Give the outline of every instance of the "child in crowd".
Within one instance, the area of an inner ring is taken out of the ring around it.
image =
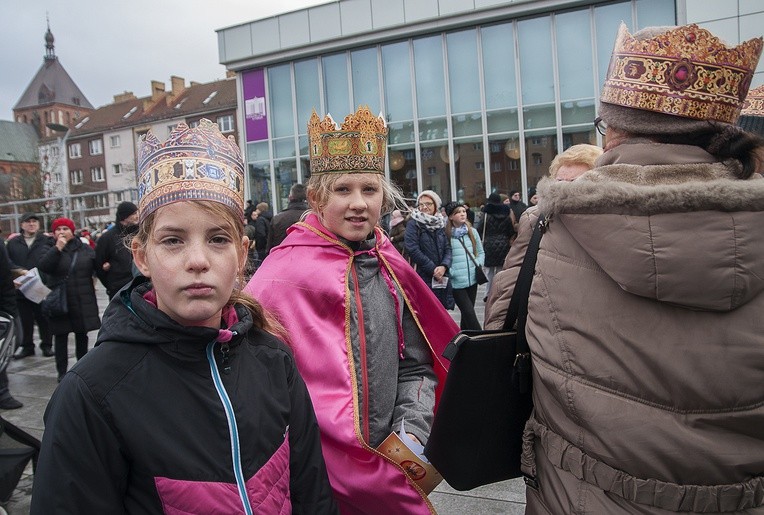
[[[440,354],[458,327],[377,224],[383,212],[391,212],[401,200],[400,194],[384,177],[385,146],[387,131],[384,120],[373,116],[366,106],[346,118],[340,130],[329,115],[321,121],[314,111],[309,124],[311,175],[306,189],[311,210],[302,222],[292,225],[285,240],[273,250],[245,289],[276,315],[286,327],[297,364],[309,390],[316,410],[330,481],[342,513],[429,513],[434,510],[426,495],[405,472],[403,467],[376,449],[384,439],[404,422],[407,433],[424,444],[428,438],[436,403],[436,390],[443,382],[447,368]]]
[[[485,254],[478,231],[472,227],[467,218],[467,211],[464,205],[455,201],[448,203],[445,207],[447,218],[445,232],[451,243],[452,257],[450,272],[450,279],[453,285],[453,296],[461,314],[460,328],[464,330],[481,330],[482,327],[475,313],[475,303],[477,295],[478,281],[478,268],[482,270]]]
[[[163,144],[150,132],[142,143],[139,161],[139,230],[130,244],[135,263],[142,274],[114,298],[105,312],[96,347],[68,373],[53,395],[44,415],[46,425],[34,486],[30,513],[337,513],[321,452],[318,428],[309,396],[290,351],[275,335],[280,329],[256,301],[237,291],[247,258],[248,240],[243,234],[243,165],[237,144],[222,136],[214,123],[203,119],[195,129],[180,123]]]

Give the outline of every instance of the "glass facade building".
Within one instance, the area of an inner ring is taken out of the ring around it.
[[[618,27],[622,20],[633,31],[646,26],[677,24],[675,2],[663,0],[629,0],[576,6],[503,19],[472,13],[470,19],[448,30],[420,30],[408,36],[404,27],[381,42],[359,37],[356,44],[333,50],[331,42],[319,46],[313,54],[278,60],[258,67],[232,66],[238,71],[243,93],[240,100],[243,133],[249,170],[249,198],[270,201],[278,211],[285,207],[290,186],[309,177],[307,122],[314,108],[320,115],[331,113],[338,122],[364,104],[385,117],[389,126],[387,176],[411,199],[424,189],[434,190],[445,200],[460,200],[479,207],[491,192],[508,193],[517,189],[527,201],[528,193],[548,171],[551,160],[558,153],[577,143],[602,144],[592,122],[597,114],[597,102]],[[261,82],[258,95],[247,93],[250,77]],[[260,131],[246,124],[261,123]]]

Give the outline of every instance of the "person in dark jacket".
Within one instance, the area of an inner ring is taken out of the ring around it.
[[[124,286],[130,282],[133,276],[133,264],[132,255],[125,242],[130,237],[137,231],[138,209],[134,203],[126,201],[119,204],[116,211],[116,222],[112,228],[104,233],[98,240],[95,250],[96,262],[96,275],[107,290],[110,299]]]
[[[258,211],[258,217],[254,220],[255,224],[255,247],[257,251],[259,261],[261,262],[267,255],[267,246],[268,236],[271,230],[271,225],[273,216],[269,208],[268,204],[264,202],[259,202],[256,207],[256,211]]]
[[[404,216],[400,210],[397,209],[392,212],[390,219],[390,226],[389,237],[395,248],[400,252],[402,256],[406,257],[407,255],[405,251],[405,229],[408,222],[408,218]]]
[[[307,390],[288,347],[273,332],[284,333],[255,300],[241,293],[237,286],[245,265],[248,241],[243,232],[243,189],[232,189],[244,182],[244,166],[234,141],[225,139],[214,123],[203,119],[195,129],[181,123],[165,144],[149,133],[142,143],[139,173],[145,185],[157,167],[190,166],[202,171],[212,162],[225,173],[201,180],[161,176],[141,198],[139,230],[132,242],[134,262],[142,274],[110,301],[95,349],[73,367],[54,393],[45,413],[45,430],[32,493],[32,515],[60,513],[187,513],[258,513],[337,514],[320,447],[319,430]]]
[[[520,191],[512,190],[508,199],[508,203],[513,213],[515,221],[519,221],[521,215],[529,207],[522,201]],[[515,226],[515,232],[518,227]]]
[[[54,240],[40,231],[40,220],[34,213],[25,213],[21,219],[21,234],[7,241],[7,250],[12,266],[22,274],[38,266],[40,260],[52,245]],[[35,322],[37,324],[40,340],[40,348],[43,355],[48,357],[53,355],[52,346],[52,339],[47,318],[43,315],[39,304],[29,300],[18,290],[16,294],[21,330],[21,337],[17,343],[17,349],[13,359],[22,359],[35,354],[33,335]]]
[[[101,324],[93,280],[95,273],[95,251],[74,235],[74,222],[67,218],[58,218],[52,222],[51,229],[57,241],[40,260],[39,269],[49,275],[51,288],[65,281],[68,310],[67,314],[50,318],[50,329],[54,337],[55,357],[59,383],[67,371],[68,365],[68,338],[70,331],[75,333],[75,354],[79,361],[88,351],[88,332],[100,328]]]
[[[309,208],[307,203],[306,190],[305,185],[297,183],[291,187],[288,199],[289,200],[287,208],[272,218],[270,230],[268,236],[266,248],[267,252],[281,243],[286,236],[288,227],[299,221],[302,216]]]
[[[486,291],[490,291],[494,275],[500,270],[509,251],[511,239],[515,232],[516,220],[510,204],[502,203],[500,195],[493,192],[488,198],[483,210],[483,216],[480,231],[485,254],[484,270],[487,278]]]
[[[424,190],[417,198],[418,209],[411,212],[411,219],[406,227],[404,238],[405,248],[411,262],[416,268],[418,274],[433,291],[446,309],[453,309],[455,305],[452,286],[448,274],[452,259],[452,251],[449,239],[444,231],[446,218],[441,215],[441,197],[431,190]]]
[[[12,265],[8,256],[5,241],[0,238],[0,311],[14,318],[18,317],[18,312],[15,288],[13,284],[13,278]],[[7,363],[0,371],[0,409],[8,410],[22,408],[23,404],[11,395],[8,384]],[[18,331],[16,331],[16,336],[18,335]]]

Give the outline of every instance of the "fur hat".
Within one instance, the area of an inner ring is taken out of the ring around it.
[[[134,203],[127,201],[125,201],[120,203],[117,207],[116,212],[116,221],[121,222],[133,214],[138,211],[138,207]]]
[[[68,218],[62,217],[54,220],[51,225],[51,232],[55,232],[58,227],[63,226],[69,227],[72,232],[76,231],[75,230],[75,225],[73,221]]]
[[[445,208],[446,216],[450,217],[453,213],[458,207],[463,207],[463,204],[459,202],[453,201],[445,205],[444,210]]]
[[[440,196],[431,190],[424,190],[418,195],[417,200],[417,204],[419,204],[422,196],[427,196],[431,198],[435,202],[436,212],[440,210],[442,203]]]

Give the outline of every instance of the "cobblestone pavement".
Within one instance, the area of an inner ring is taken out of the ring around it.
[[[43,357],[38,348],[36,355],[25,359],[12,361],[8,369],[11,393],[24,404],[24,408],[1,412],[4,418],[38,438],[42,438],[44,428],[42,419],[45,408],[50,397],[57,385],[54,357]],[[432,503],[441,515],[523,514],[525,507],[525,488],[521,480],[512,480],[462,492],[456,491],[443,482],[429,495]],[[27,468],[9,502],[2,505],[10,515],[20,515],[29,513],[33,477],[31,463]],[[484,313],[483,299],[485,286],[480,286],[476,308],[478,319],[482,321]],[[107,304],[107,294],[99,283],[96,289],[99,306],[103,312]],[[73,336],[70,336],[69,361],[71,367],[75,361]],[[89,343],[91,349],[98,332],[90,332]],[[457,309],[450,313],[458,323],[459,313]]]

